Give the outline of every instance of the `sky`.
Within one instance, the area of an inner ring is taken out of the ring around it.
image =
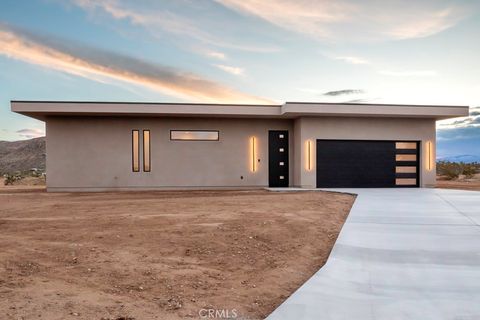
[[[10,107],[10,100],[143,101],[156,102],[281,103],[288,101],[470,105],[470,117],[439,122],[437,126],[438,158],[467,155],[480,156],[480,1],[419,0],[415,1],[391,0],[164,0],[28,0],[0,0],[0,140],[21,140],[44,135],[45,129],[42,122],[12,113]]]

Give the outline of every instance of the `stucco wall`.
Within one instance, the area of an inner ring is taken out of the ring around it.
[[[420,177],[420,186],[433,186],[435,182],[435,162],[429,172],[426,168],[426,141],[432,141],[433,149],[432,156],[435,160],[435,121],[431,119],[391,118],[306,117],[294,119],[211,118],[161,117],[47,117],[47,186],[50,191],[97,190],[203,187],[259,187],[268,186],[268,130],[290,130],[290,185],[312,189],[316,186],[315,155],[316,139],[391,140],[421,140]],[[133,129],[149,129],[151,133],[151,173],[132,172],[132,156],[131,133]],[[170,130],[220,130],[220,141],[170,141]],[[249,138],[256,136],[258,157],[257,172],[251,172],[251,158]],[[312,140],[312,171],[306,171],[305,140]]]
[[[294,185],[299,187],[310,188],[316,188],[316,172],[315,167],[316,139],[384,140],[412,140],[421,141],[420,166],[420,185],[423,187],[430,187],[435,185],[435,161],[431,165],[431,170],[426,170],[426,141],[432,141],[432,156],[435,160],[435,141],[436,136],[435,125],[435,120],[431,119],[395,118],[369,118],[321,117],[312,118],[310,117],[304,117],[295,119],[295,161],[299,158],[301,165],[296,165],[294,175],[295,178]],[[307,171],[305,167],[306,160],[305,143],[306,140],[312,140],[312,161],[313,167],[311,171]]]
[[[254,119],[195,118],[135,117],[49,117],[46,122],[47,132],[47,188],[51,191],[84,190],[133,189],[189,187],[255,187],[268,186],[268,130],[293,130],[293,120]],[[151,173],[132,172],[132,156],[131,133],[133,129],[149,129],[151,133]],[[170,141],[170,131],[175,129],[220,130],[220,141]],[[249,141],[250,136],[257,137],[258,169],[255,173],[250,171],[251,159]],[[293,135],[290,139],[290,177],[293,172]]]

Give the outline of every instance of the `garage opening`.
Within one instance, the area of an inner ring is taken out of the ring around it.
[[[419,141],[413,141],[341,140],[324,140],[318,139],[316,148],[317,188],[363,188],[412,187],[419,187],[418,175],[419,171]]]

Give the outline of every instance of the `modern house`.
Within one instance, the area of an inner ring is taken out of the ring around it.
[[[435,185],[435,172],[436,120],[468,116],[468,106],[450,106],[288,102],[282,105],[255,105],[167,103],[70,102],[11,101],[12,111],[46,122],[47,139],[47,187],[49,191],[82,191],[208,188],[297,187],[306,188],[327,187],[429,187]]]

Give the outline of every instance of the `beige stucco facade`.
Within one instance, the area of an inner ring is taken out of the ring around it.
[[[318,139],[347,140],[374,140],[409,141],[420,141],[420,157],[419,161],[420,175],[420,186],[425,187],[431,187],[435,185],[435,151],[436,131],[434,119],[405,118],[372,118],[360,117],[356,118],[344,117],[302,117],[295,120],[294,126],[295,144],[298,147],[295,153],[295,161],[294,176],[295,185],[304,188],[315,188],[316,184],[316,178],[315,163],[316,145],[314,142]],[[307,153],[305,149],[307,140],[312,141],[311,148],[311,169],[306,171],[305,166]],[[426,146],[427,142],[432,142],[432,149],[430,155],[431,160],[427,158]],[[428,161],[430,161],[430,165],[426,166]]]
[[[13,111],[45,121],[47,136],[47,187],[49,191],[80,191],[137,190],[191,188],[256,188],[269,186],[268,149],[270,130],[284,130],[289,132],[289,187],[316,188],[316,156],[316,139],[352,140],[420,141],[419,187],[432,187],[435,183],[435,120],[467,115],[469,107],[332,104],[288,103],[276,106],[226,105],[97,103],[55,102],[11,102]],[[150,130],[151,172],[132,172],[132,130]],[[170,130],[219,130],[219,141],[175,141],[170,139]],[[252,137],[255,137],[255,170],[252,170]]]
[[[128,117],[48,117],[47,122],[47,186],[50,191],[132,189],[215,188],[238,187],[247,188],[268,186],[268,130],[293,130],[293,122],[289,120],[271,119],[242,119],[216,118]],[[150,130],[151,140],[151,172],[132,172],[132,144],[131,132],[136,129]],[[170,141],[170,130],[219,130],[219,141]],[[250,137],[256,137],[257,162],[256,171],[252,173],[251,166]],[[293,151],[293,142],[289,148]],[[290,176],[294,168],[290,167]]]

